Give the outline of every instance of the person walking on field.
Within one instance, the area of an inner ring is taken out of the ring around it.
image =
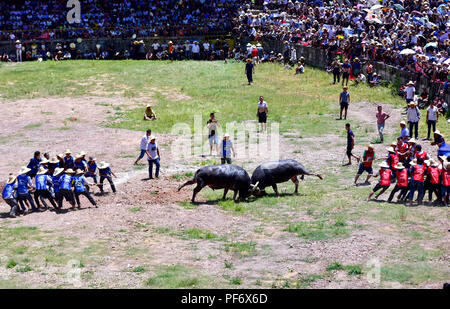
[[[352,130],[350,129],[350,125],[348,122],[345,126],[347,133],[347,147],[346,154],[348,158],[348,163],[343,166],[348,166],[352,164],[351,162],[351,158],[354,157],[357,161],[359,164],[360,158],[352,154],[352,150],[354,149],[355,140],[354,139],[354,134]]]
[[[435,105],[434,101],[432,101],[431,100],[430,105],[427,109],[427,115],[426,120],[428,129],[427,133],[427,137],[426,140],[430,140],[430,132],[435,132],[436,130],[436,125],[438,121],[439,114],[438,109]],[[433,131],[431,131],[431,126],[433,129]]]
[[[383,113],[382,106],[378,106],[376,115],[377,121],[377,126],[380,138],[380,142],[382,143],[384,142],[384,138],[383,133],[385,125],[385,121],[391,116],[384,112]]]
[[[350,93],[346,90],[348,90],[348,87],[346,86],[344,87],[343,88],[343,92],[341,92],[339,97],[340,111],[340,116],[339,120],[342,120],[342,114],[345,109],[344,119],[346,119],[347,115],[347,111],[350,103]]]
[[[409,124],[409,129],[410,137],[413,137],[413,128],[414,130],[414,137],[417,141],[418,139],[418,128],[419,122],[421,115],[419,110],[415,103],[411,102],[410,101],[409,106],[409,107],[407,111],[407,120]]]
[[[253,81],[253,76],[252,78],[254,71],[254,64],[252,63],[252,59],[248,58],[247,61],[245,68],[245,73],[247,77],[248,83],[248,85],[251,85]]]
[[[362,162],[360,162],[358,171],[355,177],[354,182],[355,186],[357,183],[357,181],[364,171],[368,173],[367,177],[365,181],[366,184],[370,184],[369,181],[373,174],[373,170],[372,166],[373,162],[375,159],[375,154],[374,147],[371,143],[369,146],[368,144],[368,148],[363,154],[363,158]]]
[[[145,156],[147,148],[147,146],[149,142],[149,137],[150,137],[152,132],[150,128],[146,131],[146,135],[144,135],[141,139],[140,145],[140,149],[141,151],[139,156],[136,160],[134,164],[135,165]]]
[[[236,157],[236,153],[232,143],[230,139],[230,135],[227,133],[225,133],[223,137],[222,144],[222,151],[221,164],[226,164],[224,163],[231,164],[231,155],[233,154],[234,157]]]
[[[156,166],[155,177],[157,178],[159,177],[160,163],[160,155],[159,148],[156,142],[156,137],[151,135],[150,140],[150,141],[147,147],[147,152],[149,167],[149,179],[153,179],[153,174],[152,176],[153,170],[153,164],[157,165]]]
[[[260,96],[258,104],[257,113],[258,121],[261,126],[261,132],[266,132],[267,130],[267,123],[266,125],[267,119],[268,109],[268,105],[264,100],[263,96]]]

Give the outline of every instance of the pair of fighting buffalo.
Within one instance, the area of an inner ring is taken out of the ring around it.
[[[291,180],[295,185],[295,189],[294,193],[298,194],[298,187],[299,183],[298,176],[303,180],[305,175],[311,176],[315,176],[322,179],[321,174],[314,174],[298,162],[292,159],[285,160],[266,162],[257,167],[253,173],[251,179],[248,174],[242,167],[235,165],[212,165],[203,167],[197,170],[193,178],[182,185],[178,189],[179,192],[183,187],[188,185],[197,184],[193,191],[192,202],[195,203],[195,197],[204,187],[208,186],[213,189],[224,189],[223,199],[225,199],[228,191],[233,189],[234,193],[233,200],[236,202],[237,195],[240,200],[244,200],[251,195],[259,196],[265,194],[265,188],[271,185],[277,197],[279,195],[277,187],[277,183],[282,183]]]

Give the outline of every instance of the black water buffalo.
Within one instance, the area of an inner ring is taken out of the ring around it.
[[[259,193],[264,192],[266,187],[271,186],[278,197],[279,194],[277,188],[277,183],[282,183],[291,180],[295,185],[295,189],[294,193],[298,194],[298,186],[299,182],[297,176],[301,175],[301,179],[303,180],[305,175],[315,176],[322,179],[321,175],[312,173],[301,164],[293,159],[289,159],[285,160],[268,162],[262,164],[256,168],[251,177],[251,183],[255,188],[254,192]]]
[[[243,200],[247,197],[252,194],[249,175],[244,169],[239,166],[229,164],[225,165],[212,165],[203,167],[197,170],[193,178],[182,185],[178,189],[179,192],[184,186],[188,185],[197,184],[193,192],[192,201],[194,204],[197,193],[206,186],[208,186],[214,190],[217,189],[224,189],[223,199],[225,199],[227,193],[230,189],[234,191],[233,199],[236,203],[236,197],[239,192],[239,200]]]

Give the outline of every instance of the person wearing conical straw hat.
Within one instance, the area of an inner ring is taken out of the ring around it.
[[[434,192],[437,198],[435,202],[440,201],[441,196],[440,173],[439,165],[440,165],[439,161],[435,161],[434,159],[430,159],[426,173],[427,177],[425,184],[425,189],[428,190],[428,194],[429,204],[433,203],[432,202],[433,194]]]
[[[395,167],[394,166],[395,170],[397,181],[396,185],[390,194],[388,200],[386,200],[390,203],[393,199],[395,195],[398,191],[400,191],[399,195],[397,197],[397,202],[398,202],[405,198],[409,189],[408,175],[408,171],[405,167],[402,162],[399,162]]]
[[[86,190],[86,186],[94,185],[88,181],[87,180],[84,175],[84,171],[80,169],[79,169],[75,171],[75,176],[73,177],[74,181],[74,192],[75,200],[79,209],[81,208],[81,205],[79,197],[80,195],[84,195],[90,202],[93,206],[97,207],[97,205],[95,201],[92,197],[88,190]]]
[[[156,142],[156,137],[154,136],[150,136],[149,141],[149,145],[148,143],[146,154],[147,152],[147,157],[149,166],[148,170],[149,174],[149,179],[153,179],[153,165],[154,163],[156,167],[155,176],[157,178],[159,177],[160,163],[160,154],[158,145]]]
[[[441,192],[442,202],[443,206],[447,206],[449,202],[450,194],[450,162],[446,161],[444,161],[441,173],[442,181]]]
[[[58,167],[59,161],[57,158],[58,157],[53,157],[49,160],[48,165],[48,171],[49,175],[53,175],[54,170]]]
[[[30,192],[34,191],[34,187],[30,176],[26,175],[32,170],[24,165],[19,172],[17,178],[17,199],[24,214],[26,210],[24,203],[28,203],[29,210],[28,211],[32,212],[37,211],[35,204],[31,196]]]
[[[373,162],[375,159],[375,155],[374,146],[370,143],[367,148],[368,149],[364,151],[362,158],[362,160],[359,164],[358,172],[357,173],[354,180],[354,184],[357,185],[357,181],[364,171],[368,173],[367,177],[365,181],[366,184],[370,184],[369,180],[372,176],[373,174],[373,170],[372,166]]]
[[[445,145],[445,141],[444,137],[439,130],[435,130],[437,131],[434,131],[434,139],[431,145],[441,147],[444,143]]]
[[[406,122],[405,121],[401,121],[399,124],[401,128],[401,130],[400,137],[401,137],[403,141],[407,142],[410,136],[410,134],[409,130],[406,126]]]
[[[46,211],[50,208],[44,199],[48,199],[52,205],[55,210],[57,206],[50,192],[50,188],[53,186],[52,179],[47,173],[48,171],[42,165],[38,171],[35,178],[35,187],[36,189],[34,193],[34,199],[39,210],[41,208],[40,201],[41,201]]]
[[[22,62],[22,45],[20,41],[21,40],[16,40],[15,44],[16,54],[16,62]]]
[[[65,173],[61,175],[60,181],[59,192],[61,196],[58,207],[62,208],[63,199],[64,199],[71,204],[73,210],[75,208],[75,204],[73,191],[72,190],[74,180],[73,178],[74,172],[70,167],[63,172]]]
[[[415,163],[411,162],[411,166],[412,166],[410,171],[412,179],[411,180],[410,187],[410,191],[408,199],[410,207],[412,204],[414,194],[417,189],[418,193],[418,197],[417,201],[419,206],[422,202],[424,193],[424,178],[426,170],[426,166],[424,163],[424,159],[421,157],[417,158],[416,157],[417,163]]]
[[[14,218],[18,215],[19,211],[19,206],[16,199],[15,194],[17,187],[16,176],[14,176],[11,172],[2,191],[2,197],[5,202],[11,207],[10,211],[9,216]]]
[[[408,104],[411,103],[414,99],[415,93],[415,89],[414,85],[415,85],[413,81],[409,81],[406,86],[404,93],[404,97],[407,105]]]
[[[64,171],[64,169],[59,167],[56,167],[52,175],[53,190],[54,198],[58,206],[58,208],[62,207],[62,202],[63,198],[60,192],[60,186],[61,182],[62,174]]]
[[[75,156],[74,167],[75,170],[80,169],[84,171],[88,170],[87,169],[87,167],[84,161],[83,160],[83,155],[80,153]]]
[[[66,149],[65,153],[64,162],[64,169],[73,169],[74,167],[74,158],[71,154],[71,153],[70,149]]]
[[[388,151],[388,155],[387,156],[386,161],[388,164],[390,169],[393,171],[392,176],[392,180],[395,180],[395,176],[396,178],[394,171],[395,171],[395,167],[399,162],[399,156],[394,147],[391,146],[385,149]]]
[[[367,199],[367,201],[369,201],[375,193],[381,189],[381,192],[376,195],[375,198],[376,199],[388,189],[391,183],[392,172],[389,166],[386,162],[382,162],[380,165],[380,170],[372,177],[376,177],[380,176],[380,180],[375,186],[372,191],[369,195]]]
[[[113,193],[116,193],[116,189],[112,179],[112,175],[116,178],[118,177],[112,172],[109,164],[103,161],[98,166],[100,178],[100,182],[98,185],[101,194],[104,194],[103,185],[104,180],[107,179],[110,184]]]
[[[408,105],[407,114],[407,120],[409,124],[409,130],[411,138],[413,135],[413,133],[416,140],[418,139],[418,128],[419,122],[421,115],[420,111],[417,106],[414,102],[410,102]],[[414,134],[413,132],[414,129]]]

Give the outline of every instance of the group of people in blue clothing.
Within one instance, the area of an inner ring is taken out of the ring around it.
[[[2,198],[11,208],[9,215],[14,217],[32,212],[43,211],[52,209],[59,212],[63,207],[63,200],[67,201],[71,205],[71,209],[81,209],[80,196],[85,196],[93,206],[97,207],[97,203],[92,196],[90,186],[98,186],[101,195],[104,193],[103,184],[106,179],[109,183],[113,192],[117,193],[112,177],[116,177],[108,163],[104,162],[97,163],[95,157],[89,157],[89,160],[86,159],[86,153],[82,151],[74,157],[68,148],[64,154],[59,154],[51,158],[47,152],[42,157],[40,152],[36,151],[33,157],[26,166],[23,166],[17,174],[10,174],[2,192]],[[87,178],[93,178],[93,183],[87,180]],[[50,208],[47,201],[51,204],[52,208]],[[99,182],[97,176],[100,176]]]

